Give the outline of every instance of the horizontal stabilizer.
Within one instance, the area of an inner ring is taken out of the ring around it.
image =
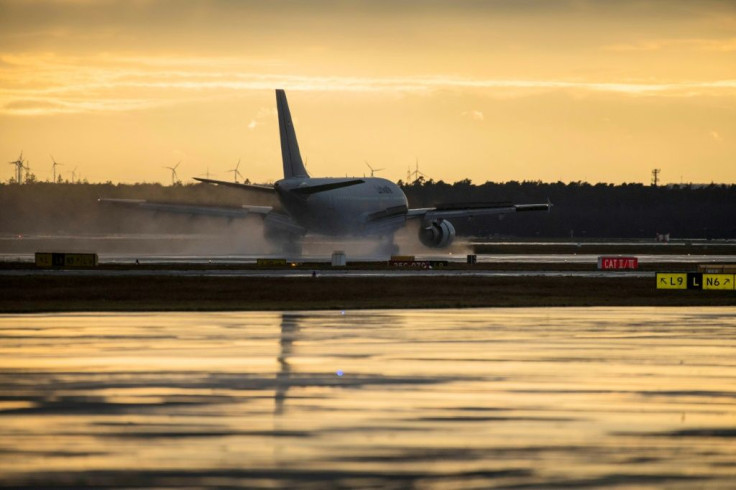
[[[272,185],[260,184],[241,184],[237,182],[229,182],[225,180],[204,179],[200,177],[194,177],[194,180],[208,184],[222,185],[230,187],[234,187],[240,189],[244,189],[249,191],[264,192],[272,193],[276,191],[275,190]]]
[[[274,193],[275,191],[274,187],[270,185],[254,184],[248,184],[233,182],[215,180],[211,179],[194,177],[194,180],[205,183],[219,185],[228,186],[248,190],[267,193]]]
[[[298,194],[309,195],[345,187],[347,187],[364,183],[365,181],[361,179],[355,179],[351,180],[347,180],[318,185],[309,186],[307,185],[294,188],[293,192]]]

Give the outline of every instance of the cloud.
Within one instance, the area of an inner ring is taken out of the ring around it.
[[[0,106],[5,114],[32,115],[63,113],[137,110],[203,100],[227,99],[243,92],[272,90],[279,87],[293,91],[379,93],[428,95],[443,90],[483,92],[495,98],[512,98],[554,91],[565,91],[579,95],[590,93],[607,93],[616,95],[682,97],[705,95],[736,95],[736,79],[704,81],[657,81],[645,80],[597,81],[527,78],[485,78],[433,75],[369,77],[343,76],[295,75],[254,70],[253,66],[244,66],[231,58],[213,58],[159,57],[117,58],[108,54],[86,59],[84,66],[76,57],[64,57],[46,53],[35,55],[1,55],[0,60],[6,61],[6,66],[0,66]],[[253,129],[267,118],[276,117],[274,108],[263,108],[252,118],[249,128]],[[480,111],[467,111],[463,115],[479,122],[485,117]]]
[[[144,109],[163,105],[168,102],[157,101],[146,99],[118,99],[114,98],[81,100],[75,99],[66,100],[54,98],[46,99],[27,99],[11,100],[2,105],[0,113],[8,115],[23,116],[35,116],[103,112],[124,112]]]
[[[57,108],[62,107],[61,105],[50,101],[44,100],[22,99],[18,100],[14,100],[4,105],[5,109],[12,110],[40,110],[52,108]]]
[[[476,121],[481,122],[485,120],[485,116],[484,116],[483,112],[482,112],[478,110],[473,110],[471,111],[466,111],[461,113],[462,116],[470,119]]]
[[[261,125],[264,120],[271,119],[275,119],[277,116],[277,110],[274,108],[261,108],[247,126],[249,130],[254,130],[257,126]]]
[[[736,51],[736,38],[714,39],[709,39],[697,38],[695,39],[658,39],[642,40],[637,42],[617,44],[604,46],[602,50],[614,52],[631,52],[675,50],[680,51],[699,51],[729,53]]]

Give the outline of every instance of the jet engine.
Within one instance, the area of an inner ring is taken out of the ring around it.
[[[436,220],[422,225],[419,231],[419,239],[422,244],[431,248],[444,248],[449,246],[453,241],[456,234],[454,226],[448,220]]]

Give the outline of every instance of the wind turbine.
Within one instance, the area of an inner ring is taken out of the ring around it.
[[[410,180],[412,183],[418,181],[420,176],[423,177],[427,177],[427,175],[420,171],[419,170],[418,163],[418,159],[417,157],[415,165],[415,169],[412,173],[410,166],[407,175],[407,184]],[[412,181],[412,177],[413,175],[414,179]]]
[[[52,167],[53,171],[53,182],[55,183],[57,182],[56,177],[56,167],[59,166],[63,166],[63,164],[59,163],[56,162],[53,156],[54,155],[50,155],[51,158],[53,163]]]
[[[16,179],[18,184],[22,183],[22,172],[25,167],[24,166],[23,157],[23,153],[22,150],[19,157],[16,161],[8,162],[12,165],[16,165]]]
[[[239,159],[237,164],[235,168],[233,169],[228,170],[228,172],[233,172],[234,179],[234,183],[235,181],[237,184],[237,179],[239,175],[242,179],[242,175],[238,170],[241,160]]]
[[[29,177],[31,174],[31,170],[30,165],[28,160],[25,161],[25,165],[23,168],[26,172],[26,181],[28,181]]]
[[[366,161],[365,162],[365,163],[371,171],[371,177],[374,177],[374,173],[380,171],[384,170],[383,168],[375,169]]]
[[[166,166],[162,167],[171,170],[172,186],[175,185],[178,180],[178,176],[176,172],[176,168],[177,169],[181,162],[180,160],[176,165],[172,167]]]
[[[75,167],[73,171],[72,172],[72,183],[75,183],[76,179],[76,174],[78,167]]]

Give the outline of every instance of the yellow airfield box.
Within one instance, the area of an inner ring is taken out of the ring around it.
[[[95,253],[79,253],[37,252],[35,255],[35,265],[38,267],[96,267],[98,264],[98,255]]]
[[[657,289],[678,289],[701,290],[736,290],[735,282],[736,280],[736,275],[732,274],[714,273],[657,273],[656,277]]]
[[[286,259],[278,258],[260,258],[255,262],[259,266],[286,266],[287,264]]]
[[[687,273],[657,273],[656,278],[657,285],[657,289],[687,289]]]
[[[733,274],[712,274],[704,273],[703,275],[702,288],[708,290],[734,290],[734,280],[735,278]]]

